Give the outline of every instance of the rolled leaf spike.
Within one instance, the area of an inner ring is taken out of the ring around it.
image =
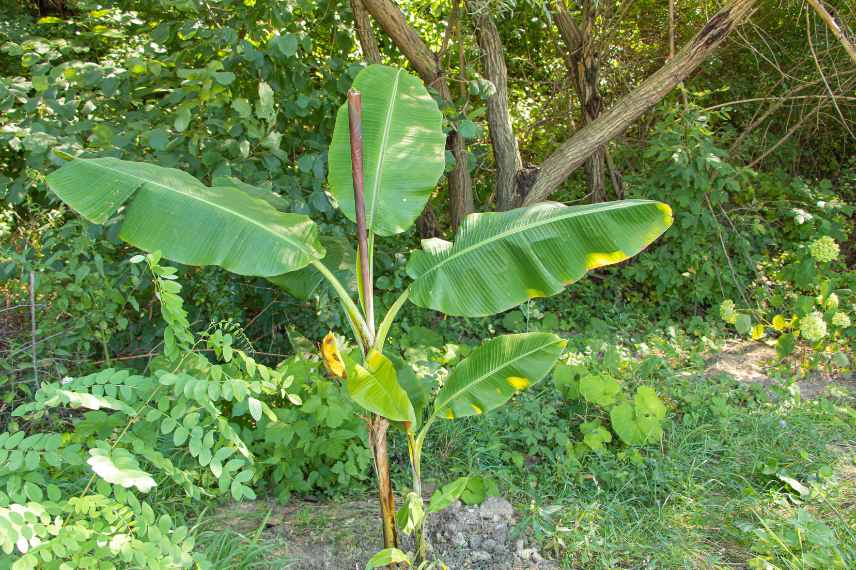
[[[368,244],[363,177],[363,147],[361,117],[362,108],[360,92],[352,89],[348,93],[348,103],[350,142],[356,221],[358,237],[358,258],[362,290],[362,298],[367,322],[372,337],[374,337],[374,329],[373,288]]]

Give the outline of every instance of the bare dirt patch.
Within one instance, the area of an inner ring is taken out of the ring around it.
[[[293,501],[286,505],[259,501],[228,505],[217,513],[217,524],[243,534],[253,534],[263,523],[262,539],[278,545],[276,555],[285,555],[290,561],[288,568],[292,570],[362,570],[370,557],[382,548],[376,500],[366,499],[334,502]],[[433,556],[456,570],[553,570],[559,566],[543,559],[535,548],[511,531],[517,518],[511,505],[503,499],[489,498],[482,506],[467,507],[458,503],[429,519],[429,539]],[[408,537],[401,537],[404,550],[413,547]]]
[[[705,372],[705,377],[714,377],[720,374],[724,374],[741,383],[760,384],[766,388],[781,381],[774,379],[773,370],[777,363],[777,355],[775,349],[761,342],[738,340],[729,342],[722,351],[716,354],[708,360]],[[856,378],[816,373],[807,377],[796,382],[802,397],[812,399],[825,394],[831,385],[843,385],[856,389]]]

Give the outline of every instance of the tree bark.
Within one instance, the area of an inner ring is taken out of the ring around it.
[[[670,92],[676,85],[682,81],[708,57],[740,23],[746,19],[754,9],[757,0],[735,0],[732,4],[715,14],[706,24],[703,29],[666,64],[620,100],[597,119],[583,127],[562,144],[542,163],[536,180],[523,205],[528,205],[544,200],[561,186],[568,176],[587,160],[599,148],[618,135]]]
[[[435,88],[444,100],[452,102],[452,95],[436,56],[421,39],[416,31],[408,25],[404,16],[398,7],[389,0],[362,0],[363,4],[376,21],[402,52],[427,86]],[[468,167],[468,159],[464,142],[455,131],[448,135],[447,146],[454,154],[456,162],[454,170],[448,175],[450,215],[453,229],[456,229],[466,215],[474,211],[471,176]]]
[[[362,0],[350,0],[356,33],[366,62],[370,64],[376,64],[381,62],[381,56],[379,48],[371,27],[371,19],[363,4]]]
[[[485,77],[494,84],[496,92],[487,99],[487,117],[492,148],[497,170],[496,185],[496,209],[501,211],[513,208],[516,201],[516,175],[522,168],[522,161],[512,124],[508,103],[507,70],[502,43],[497,29],[487,7],[471,1],[467,4],[472,16],[481,54],[482,65]]]
[[[599,56],[594,38],[594,28],[597,15],[597,9],[591,0],[584,0],[583,5],[582,26],[578,26],[567,10],[563,1],[558,1],[555,16],[556,25],[567,47],[566,64],[573,78],[575,91],[580,102],[581,111],[581,121],[584,127],[598,118],[603,108],[603,102],[599,87]],[[585,163],[588,191],[592,202],[600,202],[605,200],[605,147],[601,146],[592,153]]]

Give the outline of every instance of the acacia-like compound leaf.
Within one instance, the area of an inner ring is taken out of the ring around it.
[[[420,214],[443,172],[445,165],[445,136],[442,130],[442,114],[420,79],[401,69],[382,65],[370,65],[358,74],[352,87],[361,93],[362,103],[363,164],[367,228],[379,235],[388,236],[406,231]],[[355,213],[349,126],[348,105],[339,108],[329,154],[329,188],[347,217],[355,222]]]
[[[348,367],[346,385],[351,398],[359,405],[381,416],[394,421],[407,421],[415,425],[415,412],[405,390],[399,385],[394,365],[385,355],[373,349],[367,356],[365,366],[357,364]]]
[[[318,240],[317,226],[306,216],[278,211],[271,201],[236,186],[208,187],[184,171],[144,163],[124,161],[113,158],[73,159],[47,177],[48,185],[64,202],[92,223],[104,223],[125,206],[119,238],[148,252],[160,251],[166,258],[189,265],[216,265],[238,274],[268,277],[294,271],[325,255],[324,249]]]
[[[475,317],[491,315],[507,310],[532,298],[556,295],[569,284],[582,278],[587,271],[625,260],[637,254],[665,231],[672,223],[671,209],[666,204],[645,200],[628,200],[580,206],[566,206],[555,203],[542,203],[505,212],[470,214],[456,233],[454,244],[433,239],[411,256],[406,270],[414,280],[409,297],[415,304],[451,315]]]
[[[567,342],[552,333],[537,332],[499,336],[484,343],[454,368],[435,400],[435,416],[451,419],[485,413],[506,403],[515,393],[535,384],[550,372]]]
[[[118,448],[111,451],[96,448],[89,451],[90,457],[87,462],[96,474],[109,483],[119,485],[125,488],[135,487],[142,492],[147,492],[156,486],[154,479],[148,474],[139,469],[139,465],[135,457],[125,449]]]

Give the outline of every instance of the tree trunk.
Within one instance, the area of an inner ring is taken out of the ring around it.
[[[376,39],[371,28],[371,20],[362,0],[350,0],[356,33],[366,62],[370,64],[376,64],[381,62],[381,56]]]
[[[389,0],[362,0],[363,4],[376,21],[402,52],[428,87],[436,89],[444,100],[452,101],[451,92],[435,55],[422,40],[416,31],[408,25],[404,16],[395,4]],[[447,138],[447,148],[451,149],[456,159],[455,169],[448,175],[449,189],[449,208],[453,229],[456,229],[465,216],[474,211],[471,176],[468,167],[467,154],[463,139],[453,132]]]
[[[528,205],[544,200],[561,186],[570,174],[606,143],[620,134],[643,114],[657,103],[699,66],[754,9],[756,0],[735,0],[732,4],[714,15],[697,35],[677,53],[675,57],[628,94],[623,97],[597,119],[583,127],[562,144],[541,165],[538,176],[523,204]]]
[[[585,166],[586,176],[590,202],[595,203],[606,201],[605,178],[605,147],[601,146],[586,161]]]
[[[513,129],[508,104],[507,71],[502,43],[497,29],[487,7],[472,1],[466,3],[472,15],[478,41],[485,78],[493,82],[496,92],[487,99],[487,117],[492,148],[497,170],[496,185],[496,209],[501,211],[514,208],[516,200],[516,175],[522,168],[522,161]]]
[[[598,118],[603,106],[602,97],[599,90],[599,57],[594,36],[594,28],[597,15],[597,9],[591,0],[585,0],[582,5],[582,21],[580,26],[575,23],[562,1],[557,2],[556,23],[568,50],[565,59],[573,78],[574,88],[581,107],[581,121],[584,127]],[[585,162],[588,193],[593,204],[606,200],[605,183],[605,147],[601,146]]]

